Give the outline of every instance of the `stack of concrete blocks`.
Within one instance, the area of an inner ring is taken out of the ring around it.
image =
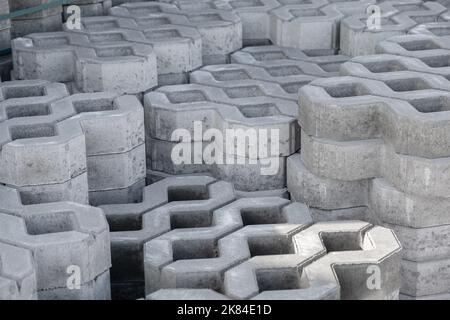
[[[110,203],[130,202],[135,201],[136,195],[145,185],[146,169],[144,119],[142,105],[136,97],[128,95],[120,96],[113,93],[92,93],[88,94],[76,94],[53,103],[51,107],[54,110],[67,110],[71,120],[79,122],[84,133],[86,146],[86,158],[89,193],[89,201],[91,205]]]
[[[68,96],[65,85],[38,80],[26,81],[5,82],[0,85],[1,98],[0,107],[0,182],[19,190],[24,204],[59,201],[73,201],[83,203],[88,202],[85,143],[85,136],[78,122],[70,119],[64,120],[71,114],[66,110],[52,108],[51,103]]]
[[[73,29],[73,32],[84,34],[93,42],[104,42],[125,41],[144,44],[152,47],[156,55],[157,61],[158,85],[163,85],[185,83],[188,81],[188,73],[202,66],[202,38],[199,32],[194,28],[185,26],[170,24],[166,24],[158,25],[159,18],[149,19],[142,19],[138,21],[129,18],[109,17],[94,17],[82,19],[82,29],[78,31]]]
[[[179,210],[177,218],[186,227],[182,229],[173,224],[164,234],[147,242],[144,247],[144,263],[147,299],[184,299],[190,296],[202,299],[360,299],[397,299],[400,285],[399,271],[401,246],[391,230],[358,221],[319,223],[311,226],[312,220],[307,207],[300,203],[292,203],[288,200],[276,197],[240,199],[206,214],[202,218],[186,210]],[[375,291],[365,285],[368,267],[378,268],[381,278],[381,287]],[[148,224],[158,225],[168,220],[167,215],[173,215],[172,210],[162,207],[157,210],[158,214],[148,215]]]
[[[423,150],[426,161],[427,174],[424,178],[429,178],[430,188],[419,190],[417,196],[405,196],[400,193],[393,191],[374,198],[374,211],[378,213],[381,221],[388,223],[395,228],[406,249],[402,269],[402,273],[404,284],[404,298],[427,299],[448,299],[450,295],[448,288],[450,279],[450,255],[448,247],[450,197],[447,173],[450,154],[448,150],[448,105],[449,93],[441,93],[434,98],[424,99],[414,105],[430,119],[423,124],[435,125],[433,129],[429,131],[417,130],[422,133],[420,146],[428,144],[428,148]],[[448,22],[427,24],[414,29],[413,33],[419,33],[412,35],[395,37],[379,43],[377,50],[384,53],[406,56],[401,58],[397,56],[398,64],[405,70],[411,70],[426,74],[433,74],[450,79],[449,67],[450,45],[448,35],[450,30]],[[392,199],[389,206],[382,203],[386,197]],[[391,216],[394,210],[398,211],[395,219]],[[379,214],[384,210],[386,215]],[[384,190],[382,186],[377,189]],[[433,192],[429,189],[435,187]]]
[[[77,33],[60,31],[62,32],[54,32],[30,34],[25,37],[13,40],[12,44],[14,69],[13,78],[18,80],[29,79],[44,79],[50,81],[67,83],[72,88],[71,92],[94,92],[109,91],[122,94],[139,94],[157,86],[156,57],[151,46],[127,41],[99,42],[92,40],[86,35]]]
[[[112,6],[112,0],[73,0],[68,4],[63,6],[63,15],[65,20],[74,13],[70,6],[78,6],[80,10],[81,18],[93,16],[102,16],[108,14],[109,10]]]
[[[236,198],[231,184],[221,181],[217,181],[211,177],[197,176],[190,177],[178,177],[168,178],[146,187],[140,193],[141,199],[137,202],[103,205],[99,207],[103,209],[109,224],[111,233],[112,261],[113,265],[111,272],[113,298],[122,299],[139,298],[144,295],[143,247],[146,242],[174,228],[186,228],[206,226],[210,223],[208,219],[212,211],[231,202]]]
[[[10,79],[10,72],[12,68],[12,60],[11,55],[6,52],[10,48],[11,34],[11,23],[10,19],[0,20],[0,51],[3,53],[0,57],[0,77],[1,81],[6,81]],[[9,5],[8,0],[0,0],[0,15],[5,15],[9,14]]]
[[[40,299],[44,300],[65,299],[110,299],[110,289],[109,270],[111,266],[109,231],[108,225],[101,209],[70,202],[61,202],[33,205],[22,205],[19,191],[0,185],[0,253],[2,266],[0,279],[10,278],[6,287],[0,285],[0,296],[9,299]],[[4,292],[7,287],[13,289],[9,292]],[[17,269],[10,269],[20,264]]]
[[[296,120],[298,111],[296,102],[298,89],[302,86],[319,77],[336,76],[340,64],[348,59],[344,56],[334,55],[328,50],[324,51],[304,52],[297,49],[272,46],[248,47],[233,54],[231,59],[240,64],[234,64],[207,66],[190,74],[190,85],[164,86],[144,96],[146,126],[147,160],[149,167],[149,180],[154,182],[154,177],[166,174],[173,175],[199,173],[208,173],[217,178],[232,182],[237,190],[245,192],[271,190],[277,195],[281,195],[286,187],[286,176],[285,167],[286,157],[296,152],[300,148],[299,133],[300,129]],[[200,154],[211,152],[211,148],[225,151],[218,155],[219,160],[212,163],[204,161],[194,154],[200,150]],[[227,147],[227,129],[244,129],[243,137],[236,137]],[[210,128],[218,129],[225,141],[212,141],[214,137],[202,135]],[[279,136],[272,141],[265,141],[260,129],[266,129],[269,139],[273,129],[278,131]],[[245,138],[255,133],[257,141],[249,145],[256,148],[243,148],[247,142]],[[186,156],[183,161],[174,162],[173,155],[183,156],[183,150],[191,150],[190,156]],[[258,141],[267,145],[258,148]],[[177,129],[184,130],[182,135],[177,134]],[[198,120],[197,126],[193,123]]]
[[[213,9],[204,9],[199,11],[181,10],[174,5],[164,3],[152,2],[140,2],[138,3],[127,3],[120,6],[114,7],[110,10],[110,14],[114,16],[129,18],[133,18],[137,24],[151,26],[178,25],[194,28],[201,34],[202,40],[202,55],[203,65],[211,64],[226,63],[229,61],[229,55],[233,52],[239,50],[242,46],[242,26],[241,19],[234,12],[225,10]]]
[[[44,6],[51,5],[36,12],[30,13],[13,18],[11,21],[12,26],[11,31],[12,38],[16,38],[35,32],[48,32],[62,30],[62,5],[50,0],[9,0],[10,12],[14,12],[20,10],[29,9],[40,6]],[[54,3],[50,5],[52,1]]]
[[[302,130],[302,152],[288,158],[288,188],[293,199],[304,202],[311,206],[317,220],[327,220],[339,218],[354,218],[367,219],[394,229],[404,247],[401,273],[402,277],[401,297],[405,299],[437,299],[449,297],[450,262],[448,249],[449,201],[449,140],[448,115],[450,94],[449,69],[450,45],[448,41],[448,22],[425,24],[413,29],[414,35],[396,36],[378,44],[376,50],[385,54],[357,57],[341,66],[341,74],[347,76],[316,81],[300,89],[300,110],[299,119]]]
[[[36,270],[31,250],[0,242],[0,300],[37,300],[37,291]]]
[[[365,13],[348,17],[341,22],[340,39],[340,48],[342,53],[353,57],[363,55],[374,54],[376,45],[380,41],[396,35],[403,35],[407,34],[409,30],[421,24],[435,22],[445,20],[449,15],[446,7],[436,2],[429,1],[424,3],[420,0],[398,0],[394,1],[387,1],[377,5],[381,11],[380,26],[369,27],[368,22],[372,23],[369,17],[372,13]]]

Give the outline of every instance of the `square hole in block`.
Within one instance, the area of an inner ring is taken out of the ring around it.
[[[181,36],[179,32],[175,29],[169,29],[165,30],[150,30],[145,32],[144,34],[146,38],[151,40],[154,39],[166,39],[179,37]]]
[[[278,255],[293,254],[294,250],[292,242],[289,236],[282,235],[273,235],[269,236],[261,236],[249,237],[247,241],[250,251],[251,256]]]
[[[68,37],[64,36],[53,36],[51,37],[43,37],[33,38],[33,43],[35,47],[41,48],[58,47],[68,45],[70,44]]]
[[[423,6],[422,4],[393,4],[392,6],[396,9],[400,11],[419,11],[428,10],[428,8]]]
[[[282,290],[293,290],[302,288],[300,280],[300,276],[296,268],[288,268],[284,269],[280,268],[278,269],[261,269],[256,271],[256,278],[259,290],[259,292],[267,291]]]
[[[187,103],[198,102],[207,101],[206,97],[205,96],[201,91],[197,90],[190,90],[192,91],[171,92],[166,94],[168,99],[172,103]]]
[[[362,250],[362,235],[358,232],[325,232],[320,234],[321,239],[325,247],[327,252],[348,251],[358,251]]]
[[[237,69],[233,70],[227,70],[211,72],[212,76],[218,81],[226,81],[239,80],[243,80],[250,79],[250,78],[246,71],[242,69]]]
[[[445,97],[435,97],[431,98],[427,98],[414,100],[415,101],[410,101],[410,103],[414,108],[420,112],[425,113],[441,112],[450,111],[450,103],[449,98]]]
[[[265,103],[267,104],[259,104],[251,105],[239,106],[239,110],[245,117],[250,118],[267,117],[276,115],[280,113],[278,109],[275,104],[269,103]]]
[[[340,68],[340,63],[329,62],[327,63],[318,63],[318,66],[323,70],[326,72],[338,72]]]
[[[303,74],[303,72],[298,66],[294,65],[282,65],[284,66],[267,67],[266,70],[269,74],[275,77],[290,76],[295,75],[299,75]]]
[[[26,226],[27,232],[30,235],[38,235],[56,233],[66,232],[75,230],[75,224],[73,220],[73,214],[65,212],[59,213],[53,213],[45,214],[29,215],[24,218]]]
[[[435,68],[449,67],[450,65],[450,55],[441,55],[437,56],[432,56],[421,58],[422,63],[423,62],[430,67]]]
[[[413,51],[428,50],[439,49],[440,48],[436,43],[431,40],[413,40],[415,41],[410,41],[400,42],[399,45],[408,51]]]
[[[15,140],[33,138],[51,137],[56,135],[56,130],[53,124],[36,124],[34,125],[22,125],[14,126],[9,128],[10,134],[13,141]]]
[[[29,104],[25,105],[22,105],[10,106],[6,108],[6,115],[8,119],[23,117],[45,116],[50,114],[50,109],[48,105],[46,104]]]
[[[343,84],[337,84],[336,86],[330,87],[324,87],[324,89],[331,97],[338,98],[343,98],[347,97],[360,96],[369,95],[370,93],[363,85],[356,83],[345,83]]]
[[[239,87],[224,89],[225,93],[231,98],[242,98],[253,97],[264,96],[264,92],[257,86],[241,86]]]
[[[308,4],[312,4],[312,0],[279,0],[277,1],[284,5],[299,5]]]
[[[271,207],[267,208],[249,208],[243,209],[240,211],[243,223],[244,226],[249,225],[272,224],[279,224],[287,222],[285,217],[281,209],[277,207]]]
[[[403,64],[396,60],[391,60],[385,61],[387,60],[383,61],[380,61],[364,63],[363,64],[370,72],[377,73],[393,72],[400,71],[404,71],[408,69],[403,65]]]
[[[149,6],[145,5],[143,6],[139,6],[130,8],[129,6],[128,8],[128,12],[133,16],[143,16],[153,14],[161,13],[162,11],[160,7],[156,6]]]
[[[214,258],[218,257],[218,250],[215,241],[211,240],[194,240],[185,239],[181,240],[172,242],[173,258],[174,261],[180,260],[195,259],[207,259]]]
[[[430,89],[431,88],[423,79],[417,78],[408,78],[410,79],[391,80],[385,81],[385,84],[389,87],[394,91],[399,92],[413,91]]]

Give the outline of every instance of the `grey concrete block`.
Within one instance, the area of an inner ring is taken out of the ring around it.
[[[242,47],[242,25],[239,17],[231,11],[212,9],[202,10],[199,12],[186,11],[180,10],[174,5],[162,3],[147,2],[145,3],[128,3],[111,9],[111,15],[130,18],[131,17],[139,21],[157,18],[158,20],[157,24],[178,24],[195,28],[201,34],[202,40],[203,64],[209,64],[226,63],[229,59],[228,55]]]
[[[229,298],[213,290],[209,289],[183,289],[162,289],[155,292],[146,296],[146,300],[228,300]]]
[[[37,300],[36,275],[36,268],[34,263],[32,254],[30,250],[3,243],[0,243],[0,300]]]
[[[148,90],[156,85],[157,81],[156,62],[156,56],[151,46],[140,43],[133,43],[124,41],[109,43],[92,43],[86,35],[66,32],[58,33],[50,33],[32,34],[24,38],[15,39],[12,44],[14,55],[14,78],[19,79],[34,79],[39,78],[54,81],[66,82],[75,81],[77,89],[83,92],[109,91],[134,94]],[[100,73],[102,77],[92,76]]]
[[[71,31],[84,34],[91,39],[92,42],[119,41],[126,41],[146,44],[152,46],[157,58],[158,84],[161,85],[173,84],[186,82],[186,73],[200,67],[202,63],[202,41],[200,33],[194,28],[177,24],[180,21],[174,21],[174,24],[157,24],[162,18],[154,17],[138,20],[134,20],[130,18],[124,18],[112,16],[106,16],[104,17],[98,17],[84,18],[82,21],[82,29],[79,31]]]

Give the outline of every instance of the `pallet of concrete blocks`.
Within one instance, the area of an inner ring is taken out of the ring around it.
[[[38,299],[110,299],[109,269],[111,265],[110,258],[110,245],[108,225],[101,209],[96,208],[70,202],[60,202],[32,205],[22,205],[20,194],[15,190],[1,185],[0,192],[0,245],[4,243],[31,251],[35,269],[36,281],[36,292],[29,297],[33,298],[37,295]],[[23,279],[25,285],[22,290],[32,290],[30,263],[26,256],[17,256],[29,264],[23,266],[23,276],[29,276]],[[70,275],[79,276],[79,281],[71,282]],[[4,255],[1,248],[0,255]]]
[[[73,201],[87,204],[87,177],[86,170],[85,137],[81,127],[77,121],[73,120],[60,121],[71,115],[67,110],[57,110],[50,107],[52,100],[60,99],[68,95],[65,86],[36,80],[37,81],[7,82],[0,85],[4,101],[0,103],[1,116],[0,129],[0,164],[0,182],[19,190],[24,204],[59,201]]]
[[[286,184],[285,165],[286,157],[299,149],[298,135],[299,128],[296,120],[297,108],[294,101],[282,98],[286,94],[278,84],[249,79],[230,83],[222,88],[197,84],[166,86],[144,96],[145,106],[147,157],[151,170],[173,174],[210,173],[215,177],[231,182],[239,191],[254,191],[283,189]]]
[[[62,30],[62,4],[51,0],[9,0],[10,12],[14,12],[28,9],[33,12],[23,15],[17,16],[11,20],[11,32],[12,38],[16,38],[35,32],[50,32]],[[40,5],[43,8],[39,9]]]
[[[31,250],[0,242],[0,300],[37,300],[37,290],[36,269]]]
[[[144,255],[147,300],[179,299],[193,293],[200,299],[287,299],[291,300],[356,299],[397,299],[400,285],[399,271],[401,246],[391,230],[381,227],[374,227],[367,223],[358,221],[319,223],[311,226],[312,219],[307,207],[300,203],[291,203],[285,199],[270,197],[254,199],[241,199],[214,211],[212,225],[201,230],[191,229],[173,230],[146,243]],[[378,290],[366,286],[368,268],[376,269],[380,276]]]
[[[248,47],[236,52],[231,55],[231,63],[243,64],[263,68],[274,78],[280,77],[301,76],[299,75],[311,76],[310,81],[318,77],[330,77],[339,75],[339,66],[350,58],[344,55],[335,54],[335,50],[301,50],[296,48],[268,45],[266,46],[260,46]],[[299,86],[293,86],[283,85],[289,93],[297,94]],[[300,81],[306,85],[306,81]]]
[[[134,200],[136,192],[144,186],[146,173],[144,117],[142,105],[136,97],[128,95],[122,96],[112,93],[87,93],[85,94],[76,94],[53,103],[50,109],[57,110],[68,110],[71,116],[71,120],[79,122],[85,135],[87,171],[89,190],[89,204],[96,205],[117,202],[130,202]]]
[[[109,16],[102,17],[89,17],[81,19],[81,30],[70,30],[66,28],[66,32],[80,33],[86,35],[92,43],[99,43],[108,42],[112,43],[125,41],[133,43],[140,43],[152,46],[156,56],[157,60],[158,85],[178,84],[188,82],[188,73],[198,68],[202,65],[202,38],[199,32],[195,28],[173,24],[160,24],[154,23],[162,20],[158,17],[138,20]]]
[[[201,34],[202,40],[202,54],[203,65],[208,64],[227,63],[232,52],[239,50],[242,46],[242,26],[240,18],[233,12],[224,10],[214,9],[207,9],[196,12],[188,10],[180,10],[174,5],[164,3],[152,2],[141,2],[137,3],[128,3],[115,7],[110,10],[110,15],[135,19],[138,24],[145,25],[146,23],[150,26],[175,25],[179,25],[194,28]]]
[[[436,2],[431,1],[425,2],[418,0],[403,0],[399,1],[387,1],[377,5],[381,17],[375,21],[371,18],[373,13],[365,13],[352,16],[342,20],[340,32],[340,46],[342,53],[351,56],[366,55],[375,53],[375,48],[378,42],[393,36],[407,34],[409,30],[421,24],[439,21],[440,15],[445,14],[447,8]]]
[[[72,91],[85,92],[111,91],[117,93],[138,94],[149,90],[157,85],[157,75],[156,56],[151,46],[140,43],[135,43],[126,41],[93,43],[86,35],[61,31],[61,32],[29,34],[25,37],[13,40],[12,45],[14,70],[12,75],[15,80],[32,79],[42,79],[50,81],[67,83],[71,85]]]
[[[75,0],[66,5],[63,6],[63,16],[66,21],[72,15],[80,13],[81,17],[102,16],[108,14],[109,10],[112,6],[112,0]],[[74,6],[79,8],[72,7]]]
[[[204,176],[190,176],[168,178],[143,188],[140,193],[141,197],[138,202],[104,205],[100,206],[104,211],[110,227],[113,268],[111,270],[113,297],[120,299],[141,298],[144,294],[143,246],[146,242],[173,229],[182,228],[207,227],[211,222],[211,216],[213,211],[235,200],[235,195],[232,186],[228,183]]]
[[[366,61],[375,78],[381,81],[350,77],[332,78],[316,81],[300,89],[300,123],[302,127],[302,153],[288,158],[288,188],[293,198],[306,203],[315,209],[316,219],[349,218],[362,217],[367,206],[369,213],[366,217],[395,229],[404,247],[402,270],[402,294],[406,297],[432,296],[448,292],[448,274],[441,265],[448,262],[447,246],[444,235],[449,222],[447,212],[449,207],[448,178],[450,146],[448,104],[450,96],[447,80],[440,76],[407,71],[397,71],[392,60],[384,61],[382,55],[375,62],[373,57],[354,59]],[[371,72],[358,71],[360,76],[370,77]],[[358,70],[344,65],[343,70]],[[392,71],[387,66],[394,66]]]

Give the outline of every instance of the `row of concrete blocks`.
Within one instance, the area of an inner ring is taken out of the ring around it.
[[[168,174],[210,173],[217,178],[232,182],[237,189],[243,191],[278,190],[286,187],[286,174],[285,169],[286,157],[296,152],[300,145],[299,133],[300,129],[296,120],[298,112],[296,102],[298,89],[314,79],[336,75],[340,64],[348,59],[344,56],[332,55],[330,51],[304,52],[297,49],[272,46],[247,47],[231,55],[232,64],[207,66],[190,74],[190,84],[169,86],[162,87],[144,96],[144,108],[146,128],[147,160],[149,169]],[[222,150],[214,163],[210,163],[194,154],[198,150],[203,154]],[[208,136],[208,129],[216,129],[224,138]],[[227,130],[243,130],[234,138],[227,137]],[[184,154],[183,163],[174,162],[174,155]],[[246,135],[257,140],[252,142],[247,146]],[[250,148],[257,145],[259,140],[263,145],[258,150]],[[272,130],[278,130],[278,137],[272,136]],[[267,133],[268,140],[263,139]],[[262,170],[268,174],[261,174]]]
[[[43,79],[51,81],[74,83],[74,89],[82,92],[105,91],[134,94],[147,91],[159,85],[187,82],[187,73],[199,67],[203,64],[228,62],[229,54],[242,47],[242,31],[240,19],[231,12],[216,10],[197,13],[180,11],[174,6],[157,3],[144,3],[149,8],[138,11],[155,13],[133,18],[127,5],[116,7],[111,12],[118,16],[88,17],[81,20],[82,30],[68,30],[58,33],[47,33],[33,34],[14,40],[12,44],[14,60],[13,79]],[[98,77],[99,72],[103,77]]]
[[[312,225],[312,219],[308,209],[305,205],[277,197],[248,198],[237,200],[231,184],[204,176],[185,176],[165,179],[143,188],[142,202],[101,206],[110,226],[112,261],[111,278],[114,298],[140,298],[146,293],[149,299],[180,299],[187,293],[193,293],[195,297],[203,299],[220,298],[245,299],[397,299],[400,285],[399,271],[401,246],[391,230],[357,221],[323,223]],[[369,277],[368,268],[378,268],[381,286],[374,290],[364,281]]]
[[[0,106],[0,182],[15,188],[20,192],[24,204],[63,201],[98,204],[113,201],[128,201],[140,187],[144,186],[146,173],[144,120],[142,105],[135,96],[119,96],[113,93],[99,93],[68,95],[65,85],[37,80],[7,82],[0,84],[1,101]]]
[[[436,2],[424,2],[420,0],[412,0],[378,1],[374,0],[338,1],[316,0],[312,1],[292,0],[216,1],[211,0],[201,1],[194,5],[190,1],[184,0],[169,1],[184,10],[203,10],[213,8],[224,10],[231,10],[241,17],[243,28],[243,43],[253,45],[270,41],[276,45],[294,47],[302,49],[341,49],[344,54],[355,55],[371,53],[377,41],[393,35],[405,34],[412,28],[419,24],[448,19],[447,7]],[[381,14],[380,21],[381,27],[369,30],[367,22],[371,22],[369,18],[374,12],[378,9]]]
[[[377,49],[390,54],[358,57],[341,66],[342,77],[316,80],[300,89],[299,108],[299,121],[302,129],[301,144],[301,154],[293,155],[287,160],[288,188],[293,199],[304,202],[313,207],[318,219],[343,218],[366,218],[388,226],[396,231],[404,247],[402,270],[402,293],[404,298],[439,298],[448,297],[450,257],[448,250],[448,212],[450,195],[448,191],[448,172],[450,152],[449,141],[449,102],[448,59],[450,51],[429,45],[435,43],[445,44],[445,39],[423,35],[413,35],[396,37],[380,43]]]
[[[22,300],[37,299],[41,300],[80,299],[110,299],[111,295],[109,270],[111,266],[110,239],[108,224],[101,209],[69,202],[62,202],[22,206],[19,191],[0,185],[0,300]]]

